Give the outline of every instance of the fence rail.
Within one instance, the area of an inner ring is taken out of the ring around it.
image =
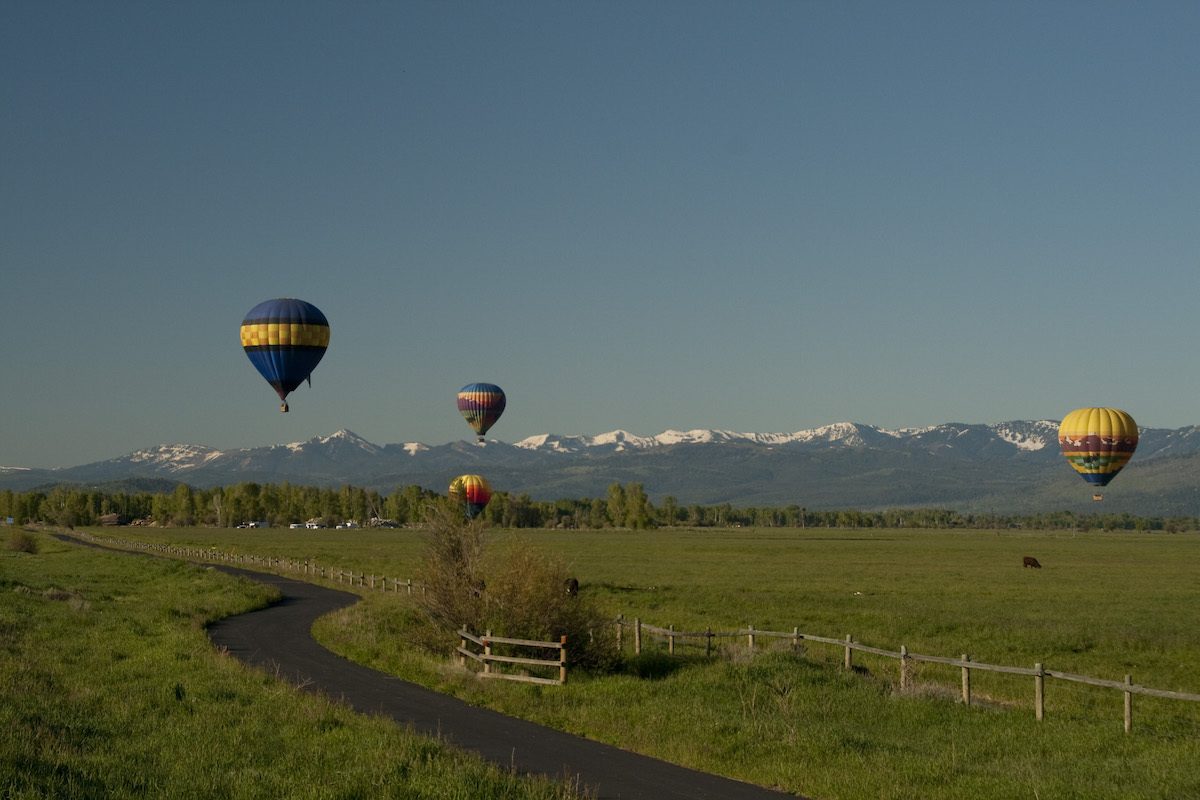
[[[624,628],[633,627],[635,654],[642,651],[642,635],[656,636],[667,641],[668,653],[674,653],[676,640],[704,640],[706,655],[712,655],[715,640],[745,638],[751,652],[756,648],[756,638],[790,640],[794,649],[804,641],[843,649],[843,668],[852,669],[854,652],[899,660],[900,690],[909,689],[912,664],[919,661],[961,668],[962,703],[972,705],[971,673],[977,671],[1032,677],[1034,681],[1034,714],[1038,721],[1044,720],[1045,710],[1045,678],[1119,691],[1124,694],[1124,721],[1126,734],[1132,732],[1133,696],[1138,695],[1188,702],[1200,702],[1200,694],[1152,688],[1134,683],[1131,675],[1125,675],[1123,681],[1096,678],[1046,668],[1040,663],[1030,668],[972,661],[966,653],[958,658],[910,653],[903,644],[898,651],[866,645],[847,635],[842,639],[801,632],[795,627],[790,632],[754,629],[687,631],[652,625],[635,618],[633,624],[618,616],[616,623],[617,643],[621,646]],[[195,560],[258,566],[386,592],[412,594],[425,591],[425,586],[412,580],[337,569],[309,561],[224,552],[210,549],[126,540],[77,531],[73,535],[86,540],[137,550],[157,552]],[[560,681],[549,679],[528,679],[532,682],[565,683],[565,664],[564,660]],[[515,646],[532,640],[503,640],[493,637],[489,641]],[[483,674],[498,678],[502,675],[486,668]],[[559,643],[535,643],[527,646],[545,645],[558,647]],[[464,658],[479,660],[472,654],[464,654],[459,651]],[[492,662],[502,662],[502,657],[494,656]],[[537,665],[559,664],[537,661]]]
[[[910,688],[912,663],[925,662],[961,668],[961,698],[965,705],[972,705],[971,676],[972,671],[1008,674],[1034,678],[1034,713],[1038,722],[1045,719],[1045,679],[1049,678],[1120,691],[1124,694],[1124,728],[1126,733],[1132,733],[1133,717],[1133,694],[1190,702],[1200,702],[1200,694],[1151,688],[1134,683],[1131,675],[1125,675],[1123,681],[1097,678],[1049,669],[1039,662],[1031,667],[990,664],[971,660],[968,654],[962,654],[959,658],[911,653],[903,644],[897,651],[856,642],[850,634],[841,639],[800,632],[798,628],[788,631],[761,630],[750,627],[729,631],[686,631],[652,625],[635,618],[632,625],[621,616],[616,621],[618,646],[622,646],[625,627],[633,627],[634,654],[643,652],[643,636],[650,635],[666,641],[668,652],[674,654],[677,640],[704,640],[706,657],[712,655],[714,640],[745,638],[749,650],[754,651],[757,638],[789,640],[794,650],[803,642],[823,644],[843,649],[843,667],[848,670],[853,668],[853,654],[857,652],[899,660],[899,685],[902,692]]]
[[[489,630],[482,635],[472,634],[465,625],[459,631],[461,642],[457,650],[460,665],[465,667],[468,659],[482,665],[481,677],[501,679],[529,683],[552,685],[564,685],[567,680],[567,636],[561,636],[558,642],[519,639],[493,636]],[[558,656],[554,659],[539,659],[526,657],[494,654],[493,649],[494,645],[505,645],[526,648],[557,650]],[[557,669],[557,678],[548,678],[495,670],[493,665],[498,663]],[[483,649],[478,653],[470,648],[470,643]]]

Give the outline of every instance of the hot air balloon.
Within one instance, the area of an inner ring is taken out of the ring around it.
[[[490,383],[472,383],[462,388],[457,395],[457,405],[460,412],[478,435],[478,442],[485,442],[485,434],[503,413],[506,405],[506,395],[500,387]]]
[[[1063,454],[1074,469],[1089,483],[1097,487],[1104,487],[1116,476],[1132,457],[1138,441],[1138,428],[1132,417],[1124,411],[1111,408],[1082,408],[1070,412],[1062,421],[1059,428],[1059,441]],[[1093,499],[1102,500],[1102,494],[1093,494]]]
[[[491,489],[486,480],[481,476],[473,474],[466,474],[458,477],[451,481],[448,492],[451,499],[460,504],[465,504],[468,518],[474,519],[485,508],[491,497]]]
[[[240,327],[241,343],[252,364],[276,391],[281,401],[281,412],[288,412],[287,395],[306,379],[311,382],[311,373],[323,356],[329,343],[330,331],[329,323],[322,312],[310,303],[293,298],[280,298],[262,302],[249,311]]]

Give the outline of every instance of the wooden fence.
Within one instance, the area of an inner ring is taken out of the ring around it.
[[[615,621],[618,647],[622,646],[624,628],[633,627],[634,653],[641,653],[643,635],[655,636],[667,642],[668,653],[674,653],[677,640],[704,641],[706,655],[712,655],[716,639],[745,639],[749,650],[754,652],[757,638],[788,640],[795,649],[809,642],[843,649],[843,666],[847,671],[853,668],[854,651],[899,660],[899,687],[903,692],[910,688],[914,663],[933,663],[961,668],[961,697],[964,704],[971,705],[971,671],[1011,674],[1033,678],[1035,719],[1042,721],[1045,716],[1045,679],[1049,678],[1123,692],[1125,732],[1131,732],[1133,724],[1133,695],[1139,695],[1191,702],[1200,702],[1200,694],[1155,689],[1134,683],[1131,675],[1126,674],[1123,681],[1100,679],[1046,668],[1040,662],[1029,667],[996,665],[973,661],[966,653],[957,658],[910,653],[903,644],[898,651],[874,647],[855,641],[851,635],[838,639],[800,632],[798,627],[789,632],[758,630],[752,627],[731,631],[677,631],[671,626],[663,628],[635,620],[632,624],[620,617]],[[424,586],[411,580],[337,569],[307,561],[222,552],[212,548],[185,547],[97,536],[78,530],[74,535],[85,540],[131,549],[156,552],[194,560],[238,564],[292,573],[387,592],[412,594],[416,591],[425,592]],[[486,668],[482,674],[494,677],[513,677]],[[565,683],[565,665],[559,682],[546,678],[531,682]],[[492,643],[526,643],[530,640],[503,640],[493,637]],[[540,644],[558,648],[560,643],[534,643],[533,647]]]
[[[706,656],[712,656],[715,638],[745,639],[749,651],[754,652],[757,639],[781,639],[789,642],[794,650],[799,650],[802,643],[810,642],[842,649],[844,670],[852,670],[854,651],[899,660],[899,688],[903,692],[911,688],[914,663],[925,662],[961,668],[961,700],[966,705],[972,705],[971,682],[972,671],[1001,673],[1033,677],[1035,719],[1040,722],[1045,719],[1045,679],[1049,678],[1121,691],[1124,699],[1124,729],[1127,734],[1133,731],[1133,695],[1140,695],[1200,703],[1200,694],[1155,689],[1134,683],[1131,675],[1126,674],[1123,681],[1107,680],[1048,669],[1041,663],[1034,664],[1032,668],[989,664],[973,661],[966,653],[957,658],[911,653],[904,644],[896,651],[871,646],[855,641],[850,634],[841,639],[802,633],[796,628],[789,632],[759,630],[751,628],[720,632],[709,629],[697,632],[677,631],[672,625],[665,628],[647,624],[636,618],[631,624],[618,616],[616,633],[619,649],[623,644],[623,630],[632,626],[634,654],[642,653],[644,636],[649,635],[666,641],[668,653],[674,654],[677,640],[703,640]]]
[[[312,561],[224,552],[213,548],[201,548],[128,540],[105,536],[97,536],[84,531],[74,531],[74,536],[97,544],[154,553],[203,562],[223,563],[286,573],[291,573],[384,592],[403,593],[411,596],[416,592],[424,593],[427,587],[408,578],[399,578],[331,567]]]
[[[408,578],[396,578],[321,565],[311,561],[224,552],[213,548],[191,547],[96,536],[79,530],[74,536],[95,543],[204,562],[225,563],[272,571],[298,574],[310,579],[320,579],[385,592],[401,593],[410,596],[417,592],[424,593],[427,587]],[[480,637],[470,634],[465,627],[460,632],[462,643],[458,649],[460,665],[465,666],[467,658],[482,664],[481,676],[533,683],[563,685],[567,678],[567,656],[565,635],[558,643],[496,637],[489,632]],[[492,653],[493,645],[516,647],[552,649],[558,651],[558,659],[546,660]],[[498,664],[510,664],[531,667],[549,667],[557,670],[557,678],[545,678],[501,671],[493,668]],[[470,651],[467,644],[472,642],[484,650],[480,653]]]
[[[468,658],[482,665],[481,677],[502,679],[537,684],[562,685],[567,682],[567,637],[562,635],[559,642],[551,642],[508,638],[492,636],[490,629],[481,636],[472,635],[465,625],[459,630],[461,642],[457,650],[460,665],[466,667]],[[538,659],[520,656],[497,654],[494,650],[496,645],[521,648],[553,650],[558,651],[557,659]],[[493,666],[501,664],[553,669],[557,670],[557,678],[536,677],[526,674],[501,671]],[[478,653],[471,649],[472,644],[481,649]]]

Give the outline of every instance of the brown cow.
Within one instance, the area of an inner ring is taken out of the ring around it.
[[[1041,565],[1036,558],[1029,556],[1023,556],[1023,568],[1035,568],[1040,569],[1042,565]]]

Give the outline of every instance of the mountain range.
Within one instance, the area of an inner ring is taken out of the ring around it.
[[[611,483],[640,482],[654,502],[670,494],[682,505],[803,506],[811,509],[937,507],[976,512],[1025,513],[1061,510],[1098,510],[1149,515],[1200,515],[1200,426],[1171,429],[1142,428],[1134,460],[1106,490],[1104,506],[1091,503],[1091,489],[1068,467],[1058,451],[1056,421],[1040,420],[982,424],[951,423],[896,431],[850,421],[791,433],[741,433],[725,430],[668,430],[654,436],[638,436],[622,430],[591,436],[536,435],[514,443],[457,441],[437,446],[415,443],[377,445],[347,430],[297,443],[232,450],[185,444],[159,445],[103,461],[63,469],[0,468],[0,489],[25,490],[59,484],[98,486],[116,482],[168,486],[180,481],[200,488],[248,481],[333,486],[351,484],[386,492],[411,483],[442,491],[454,476],[471,471],[485,475],[494,488],[543,500],[603,496]]]

